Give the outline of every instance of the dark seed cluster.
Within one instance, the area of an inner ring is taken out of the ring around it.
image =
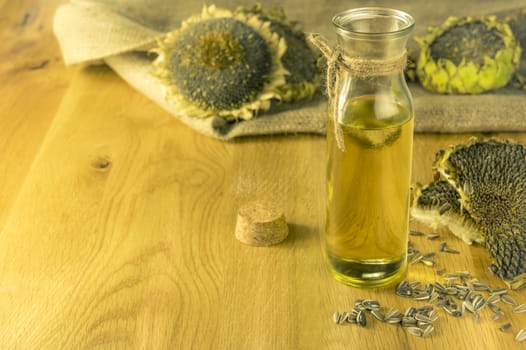
[[[215,18],[193,24],[182,33],[178,38],[172,49],[171,62],[174,82],[184,96],[205,110],[229,110],[237,108],[249,101],[263,89],[271,69],[272,59],[265,41],[255,30],[241,21],[231,18]]]
[[[436,38],[430,46],[432,59],[436,61],[441,58],[447,59],[451,61],[456,65],[460,64],[462,60],[470,61],[480,66],[484,65],[484,61],[485,57],[494,58],[497,52],[506,46],[495,28],[489,28],[486,24],[481,21],[474,21],[453,26]]]

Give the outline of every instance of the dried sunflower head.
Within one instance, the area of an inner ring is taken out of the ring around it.
[[[519,67],[516,72],[512,80],[513,86],[526,90],[526,7],[511,17],[510,16],[505,19],[506,23],[508,24],[516,39],[519,43],[522,49]]]
[[[506,23],[497,21],[493,15],[485,17],[466,17],[462,18],[450,17],[440,26],[430,28],[427,36],[420,38],[415,38],[421,48],[417,64],[417,75],[423,87],[431,91],[439,93],[466,94],[476,94],[505,86],[510,80],[518,66],[521,53],[521,49],[510,28]]]
[[[427,220],[433,220],[432,216],[424,210],[430,207],[444,215],[451,209],[453,215],[446,215],[450,221],[444,223],[455,233],[475,232],[480,236],[480,241],[474,236],[474,240],[483,243],[494,259],[492,270],[512,288],[526,287],[526,148],[521,144],[509,141],[489,140],[481,140],[474,138],[465,144],[457,145],[438,152],[434,167],[442,185],[432,184],[420,191],[413,203],[412,213],[417,220],[425,216]]]
[[[158,48],[154,51],[159,55],[154,62],[153,74],[159,78],[165,90],[166,97],[184,113],[192,117],[204,118],[215,115],[228,119],[250,119],[260,110],[268,109],[272,100],[281,97],[276,90],[285,83],[286,72],[280,60],[287,48],[284,39],[270,30],[270,23],[262,21],[255,15],[232,12],[212,6],[205,6],[201,14],[190,18],[183,22],[181,27],[158,41]]]
[[[415,219],[422,222],[435,229],[442,226],[448,227],[451,232],[469,244],[476,242],[482,244],[484,243],[484,234],[481,229],[472,218],[460,202],[460,195],[452,185],[448,181],[442,180],[438,180],[424,186],[418,184],[413,193],[411,209],[411,216]]]
[[[237,12],[256,15],[261,21],[270,22],[270,29],[278,34],[285,39],[287,48],[282,58],[282,62],[285,68],[289,73],[286,77],[286,84],[278,88],[281,99],[285,102],[292,102],[306,98],[312,97],[318,88],[320,83],[320,73],[317,64],[319,56],[308,44],[305,34],[301,29],[298,23],[290,21],[282,9],[276,7],[266,10],[259,4],[249,9],[242,7],[238,8]]]

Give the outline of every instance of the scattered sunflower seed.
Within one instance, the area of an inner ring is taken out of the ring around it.
[[[479,324],[480,322],[480,314],[479,312],[475,312],[473,315],[474,321],[475,323]]]
[[[431,267],[433,267],[437,264],[432,260],[426,259],[422,258],[421,260],[420,258],[420,262],[421,262],[425,265]]]
[[[415,236],[423,236],[424,234],[423,232],[419,231],[411,230],[410,233],[410,235]]]
[[[357,315],[356,318],[358,324],[362,327],[366,327],[367,323],[366,316],[364,311],[360,310]]]
[[[335,312],[333,315],[333,319],[334,323],[338,324],[342,324],[343,322],[343,317],[341,313],[339,312]]]
[[[495,313],[503,313],[502,309],[498,306],[493,303],[488,303],[488,307]]]
[[[501,296],[501,300],[505,303],[513,306],[517,306],[517,302],[508,294],[504,294]]]
[[[363,300],[361,303],[362,306],[367,310],[379,310],[380,308],[380,303],[376,300]]]
[[[490,304],[494,304],[500,301],[501,298],[500,295],[494,295],[490,296],[487,300],[487,303]]]
[[[524,329],[520,329],[517,334],[515,338],[515,339],[517,342],[521,342],[526,340],[526,331]]]
[[[421,328],[413,326],[414,327],[407,327],[407,331],[412,335],[420,337],[422,337],[424,332]]]
[[[430,233],[432,234],[428,234],[427,237],[426,235],[427,239],[431,240],[435,240],[439,238],[440,236],[440,234],[436,233]]]
[[[504,316],[504,312],[500,311],[493,313],[493,315],[489,318],[493,321],[495,321],[499,319],[503,316]]]
[[[373,310],[375,309],[371,310],[371,314],[377,319],[382,322],[385,321],[385,316],[378,310]]]
[[[410,264],[414,264],[421,261],[423,257],[423,256],[419,254],[415,256],[410,262]]]
[[[523,304],[519,305],[513,308],[513,312],[516,313],[522,313],[526,312],[526,304]]]
[[[507,322],[509,323],[506,323],[500,326],[498,329],[503,332],[511,328],[511,323]]]
[[[460,254],[460,251],[452,248],[450,248],[446,246],[445,246],[442,251],[445,252],[455,254]]]
[[[423,333],[422,336],[425,337],[427,336],[434,331],[434,329],[433,325],[430,324],[428,325],[423,329]]]
[[[505,288],[498,288],[490,290],[490,296],[497,295],[503,295],[508,293],[508,290]]]

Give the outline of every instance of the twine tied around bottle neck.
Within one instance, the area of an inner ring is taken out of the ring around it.
[[[347,71],[351,76],[359,78],[366,78],[390,75],[404,70],[407,62],[407,54],[405,50],[400,56],[383,59],[375,59],[360,57],[350,57],[344,53],[340,47],[333,48],[327,40],[321,34],[312,33],[308,35],[311,43],[319,49],[327,60],[327,73],[326,80],[327,92],[329,99],[333,100],[336,96],[336,89],[341,70]],[[345,153],[345,146],[341,127],[337,120],[337,114],[335,110],[332,114],[334,127],[335,139],[339,149]]]

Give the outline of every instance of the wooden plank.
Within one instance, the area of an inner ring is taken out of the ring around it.
[[[351,309],[356,299],[378,299],[386,310],[392,306],[400,309],[427,304],[394,295],[393,289],[367,290],[349,288],[332,279],[324,266],[321,235],[323,231],[325,150],[323,137],[304,135],[254,137],[226,143],[203,137],[182,125],[135,91],[104,66],[71,72],[62,66],[49,27],[53,8],[38,1],[0,2],[0,8],[8,14],[8,25],[0,28],[0,37],[8,38],[0,52],[8,61],[0,67],[0,75],[8,83],[0,86],[4,99],[0,99],[0,156],[0,304],[0,345],[1,349],[138,348],[324,349],[369,348],[415,349],[472,348],[525,349],[526,345],[512,340],[518,329],[526,327],[525,314],[511,314],[511,306],[499,303],[507,315],[493,322],[489,308],[482,309],[480,325],[468,315],[455,319],[440,309],[434,332],[429,338],[416,338],[400,327],[368,318],[368,327],[334,325],[332,313]],[[272,200],[283,207],[292,232],[282,244],[266,248],[246,247],[233,237],[237,206],[255,198]],[[488,272],[489,254],[479,245],[468,246],[442,229],[440,237],[462,252],[458,255],[437,252],[439,242],[416,236],[413,243],[423,252],[436,252],[437,267],[445,267],[447,271],[468,270],[476,277],[496,287],[504,284]],[[470,135],[417,134],[415,140],[413,181],[427,182],[432,179],[431,164],[437,149],[466,140]],[[432,267],[411,264],[408,279],[429,282],[441,280]],[[496,135],[526,142],[526,133]],[[509,292],[520,303],[526,302],[524,291]],[[496,328],[509,321],[513,329],[502,333]],[[431,232],[427,227],[413,223],[414,229]],[[15,26],[26,21],[31,24],[25,30]],[[69,87],[70,73],[75,73]]]
[[[226,143],[203,137],[183,126],[133,90],[105,67],[84,69],[73,81],[36,158],[6,224],[0,248],[0,323],[0,344],[2,348],[73,348],[103,346],[115,348],[143,347],[164,348],[331,348],[362,347],[428,349],[450,346],[467,349],[479,346],[517,348],[511,333],[497,332],[498,323],[489,320],[489,313],[484,313],[478,325],[470,317],[452,318],[442,310],[433,336],[425,339],[414,337],[400,327],[374,321],[370,316],[368,328],[333,325],[332,313],[351,309],[355,299],[377,298],[385,308],[404,308],[426,304],[396,296],[392,290],[355,290],[332,280],[324,266],[320,237],[323,227],[323,205],[324,139],[316,136],[281,136],[252,138]],[[266,248],[247,247],[233,238],[236,209],[244,201],[255,198],[270,199],[283,206],[292,232],[283,244]],[[463,253],[459,255],[437,255],[437,263],[449,271],[466,270],[495,286],[502,284],[487,272],[488,253],[479,246],[468,246],[441,230],[444,239]],[[415,179],[423,181],[430,177],[430,162],[437,147],[464,140],[466,135],[417,135],[415,146]],[[438,279],[432,268],[412,264],[408,278],[428,282]],[[423,251],[436,251],[438,242],[421,238],[414,243]],[[520,328],[524,315],[513,315],[507,310],[505,319]],[[520,302],[524,302],[521,292],[509,293]]]
[[[58,3],[65,2],[58,0],[48,1],[44,4],[38,0],[0,1],[0,41],[0,56],[3,60],[0,64],[0,121],[0,182],[0,230],[3,225],[8,212],[53,118],[69,82],[70,76],[75,69],[66,69],[62,61],[57,43],[53,35],[51,18]]]

